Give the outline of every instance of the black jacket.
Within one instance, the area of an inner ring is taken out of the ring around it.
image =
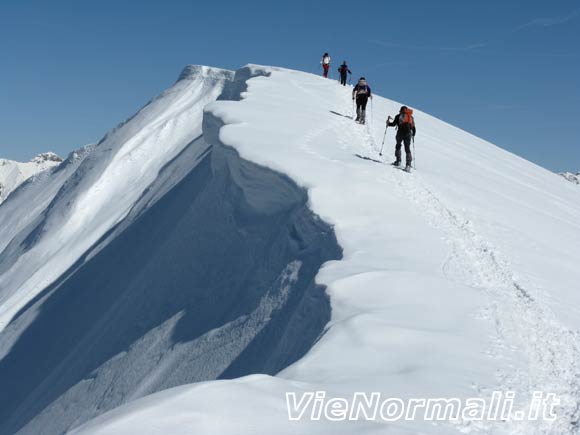
[[[338,70],[341,75],[342,76],[346,76],[348,72],[348,74],[352,74],[350,70],[347,65],[343,64],[338,68]]]

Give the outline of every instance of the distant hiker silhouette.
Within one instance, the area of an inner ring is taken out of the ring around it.
[[[406,156],[406,166],[405,170],[410,171],[413,158],[411,152],[411,142],[414,138],[416,133],[416,128],[412,110],[406,106],[402,106],[399,113],[395,117],[392,122],[390,115],[387,119],[387,126],[396,126],[397,130],[396,137],[395,155],[396,159],[392,164],[395,166],[400,166],[401,162],[401,151],[402,143],[404,144]]]
[[[324,55],[322,57],[321,64],[323,68],[323,77],[327,78],[328,76],[329,70],[330,68],[331,58],[328,53],[324,53]]]
[[[368,85],[366,81],[365,77],[361,77],[356,85],[353,89],[352,95],[352,99],[356,101],[356,110],[357,116],[355,121],[365,125],[366,115],[366,106],[369,98],[372,98],[371,89]]]
[[[340,75],[340,81],[341,85],[345,86],[347,81],[347,74],[352,74],[350,70],[347,65],[346,61],[343,61],[342,65],[338,68],[338,71]]]

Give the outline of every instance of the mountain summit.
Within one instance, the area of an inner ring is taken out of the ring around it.
[[[394,150],[394,131],[384,121],[399,112],[401,104],[375,95],[368,108],[367,126],[353,123],[351,89],[311,74],[274,67],[249,65],[234,72],[199,66],[186,67],[175,84],[90,148],[74,153],[40,183],[23,184],[0,208],[0,434],[121,434],[234,434],[400,434],[509,433],[570,434],[578,425],[580,362],[580,269],[580,191],[561,177],[414,108],[417,129],[415,171],[409,174],[389,165],[380,152],[384,136],[386,156]],[[386,420],[317,418],[317,409],[331,410],[361,392],[404,401],[413,398],[493,399],[495,391],[510,391],[521,412],[533,412],[535,391],[555,394],[559,399],[555,420],[432,421],[428,419]],[[317,398],[296,422],[289,418],[288,394]]]
[[[33,158],[30,162],[24,163],[3,159],[0,159],[0,204],[4,201],[11,192],[15,190],[18,186],[31,177],[58,165],[64,160],[56,154],[51,152],[40,154]]]

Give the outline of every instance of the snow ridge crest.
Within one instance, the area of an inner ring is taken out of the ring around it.
[[[233,78],[234,72],[229,70],[201,65],[188,65],[183,68],[180,74],[177,81],[186,80],[194,80],[198,78],[230,79]]]

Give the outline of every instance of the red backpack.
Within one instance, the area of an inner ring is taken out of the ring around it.
[[[405,108],[400,112],[399,117],[399,127],[408,124],[409,127],[412,128],[414,127],[413,110],[408,108]]]

